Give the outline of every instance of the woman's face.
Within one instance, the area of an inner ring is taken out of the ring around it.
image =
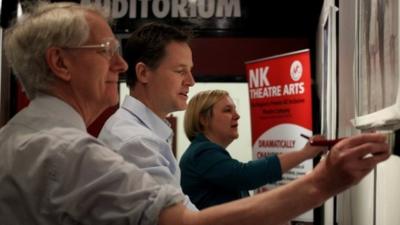
[[[215,104],[212,111],[212,115],[210,119],[206,121],[205,128],[205,134],[208,138],[224,147],[226,147],[235,139],[239,137],[238,130],[238,121],[240,117],[236,110],[236,106],[233,101],[229,96],[225,96]]]

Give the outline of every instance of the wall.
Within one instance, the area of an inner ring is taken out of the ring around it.
[[[200,37],[193,40],[191,45],[193,53],[194,66],[193,73],[196,77],[207,76],[222,77],[220,76],[243,75],[244,78],[245,70],[244,62],[252,60],[299,50],[303,49],[310,48],[309,40],[306,38],[261,38],[227,37],[216,37],[212,38],[208,37]]]
[[[400,224],[400,214],[397,212],[400,207],[400,192],[398,191],[400,187],[400,158],[396,156],[392,156],[389,160],[379,165],[376,170],[370,174],[358,185],[339,196],[338,203],[338,219],[339,225],[395,225]],[[340,0],[339,21],[339,101],[339,136],[345,136],[360,132],[354,129],[350,121],[355,116],[355,109],[353,74],[356,68],[355,64],[357,59],[355,54],[356,46],[355,25],[356,17],[356,1]]]

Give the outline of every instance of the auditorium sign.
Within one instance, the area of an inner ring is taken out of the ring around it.
[[[115,22],[112,29],[117,33],[129,33],[136,29],[141,23],[150,21],[159,20],[174,25],[190,27],[195,31],[203,34],[207,32],[212,35],[219,33],[225,34],[229,33],[234,35],[240,32],[244,33],[243,30],[245,28],[244,24],[253,24],[248,20],[246,11],[249,9],[249,3],[244,3],[244,0],[80,0],[81,4],[95,3],[97,5],[106,8],[111,14]]]
[[[94,0],[82,0],[81,3],[85,4],[93,2],[97,5],[105,7],[109,9],[113,18],[116,19],[127,17],[131,19],[142,18],[150,18],[152,17],[161,19],[164,18],[202,18],[207,19],[215,17],[218,18],[222,18],[241,17],[241,9],[240,0]]]

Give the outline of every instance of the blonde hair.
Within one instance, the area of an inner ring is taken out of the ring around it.
[[[202,91],[197,94],[189,101],[188,106],[185,112],[184,121],[184,127],[185,133],[187,137],[190,141],[194,139],[197,134],[204,132],[204,127],[201,121],[202,118],[208,120],[212,118],[212,113],[214,105],[224,97],[229,95],[228,91],[220,90],[208,90],[206,91]]]

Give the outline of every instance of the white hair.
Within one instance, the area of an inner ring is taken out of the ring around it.
[[[76,3],[51,3],[40,1],[29,9],[29,12],[23,14],[16,22],[13,26],[6,30],[5,35],[5,55],[15,74],[21,83],[29,99],[34,99],[38,91],[45,92],[49,90],[51,83],[55,77],[53,73],[48,66],[45,58],[46,50],[50,47],[72,47],[81,45],[88,40],[90,32],[90,28],[86,20],[85,14],[89,11],[97,14],[106,20],[110,20],[107,12],[92,5],[80,5]]]

